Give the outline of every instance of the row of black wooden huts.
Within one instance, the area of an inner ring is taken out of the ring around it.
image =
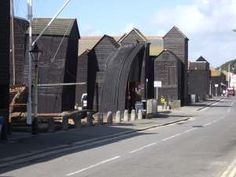
[[[90,46],[85,43],[78,42],[80,36],[78,26],[76,19],[56,19],[37,42],[38,46],[43,52],[39,60],[39,102],[38,111],[42,113],[51,113],[60,112],[73,109],[76,103],[81,107],[81,97],[83,93],[87,93],[88,109],[103,112],[130,109],[134,108],[137,101],[154,98],[158,99],[163,95],[168,101],[179,100],[182,106],[188,104],[190,95],[198,95],[200,99],[205,99],[209,92],[210,75],[209,64],[202,56],[195,62],[188,62],[188,38],[175,26],[162,38],[158,44],[142,34],[139,30],[135,28],[128,33],[120,37],[113,37],[106,35],[96,38],[99,39]],[[28,22],[23,19],[15,18],[15,24],[16,64],[16,83],[27,85],[28,73],[28,31],[27,33]],[[43,18],[35,18],[33,21],[33,40],[38,35],[51,19]],[[160,81],[163,85],[158,89],[158,98],[156,90],[154,87],[154,81]],[[157,44],[161,48],[161,52],[152,53]],[[78,51],[79,48],[84,48],[84,51]],[[34,66],[32,70],[34,74]]]

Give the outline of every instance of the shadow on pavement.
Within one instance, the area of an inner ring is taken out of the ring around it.
[[[0,142],[0,177],[4,177],[1,174],[10,171],[18,169],[39,163],[44,162],[64,156],[68,155],[82,151],[91,149],[106,145],[117,142],[121,140],[127,139],[138,136],[151,134],[138,131],[134,131],[130,133],[133,129],[129,128],[120,128],[104,125],[102,126],[97,126],[89,127],[67,131],[61,132],[42,134],[31,136],[33,137],[23,138],[18,140],[1,143]],[[34,157],[35,155],[36,159],[31,159],[25,162],[15,164],[5,167],[1,167],[2,164],[6,163],[10,163],[13,161],[21,160],[25,158]],[[118,133],[122,133],[122,136],[114,135]],[[107,136],[109,135],[111,136],[107,139],[103,136]],[[89,140],[84,143],[78,144],[80,142],[84,141]],[[43,154],[50,152],[48,155],[43,155]],[[3,160],[9,157],[9,160]],[[16,157],[19,156],[19,158]]]
[[[153,114],[154,119],[167,118],[175,117],[178,118],[182,118],[187,117],[185,118],[189,117],[192,117],[192,115],[187,115],[173,114],[175,113],[169,114],[172,112],[168,111],[170,112],[159,113]]]

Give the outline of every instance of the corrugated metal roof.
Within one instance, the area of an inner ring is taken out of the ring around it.
[[[152,36],[148,35],[150,36],[145,36],[145,40],[149,43],[150,43],[150,52],[149,50],[150,56],[156,56],[160,54],[164,48],[163,45],[163,41],[162,36]],[[79,55],[80,55],[87,50],[89,50],[93,48],[103,36],[82,36],[79,41]],[[118,42],[124,38],[125,38],[127,34],[125,34],[121,36],[111,36]],[[137,32],[137,29],[134,30]],[[143,34],[142,35],[143,37]]]
[[[77,26],[77,21],[76,19],[62,18],[58,18],[60,19],[55,19],[52,23],[44,33],[43,35],[46,36],[69,36],[71,33],[74,23],[76,23]],[[40,34],[41,31],[47,26],[51,19],[52,18],[34,18],[32,22],[32,26],[33,34],[35,35]],[[77,28],[78,33],[79,35],[78,25]],[[28,34],[28,31],[27,32]]]
[[[161,36],[146,36],[147,39],[150,44],[149,52],[150,56],[157,56],[162,52],[164,48],[163,44],[163,40]]]
[[[107,37],[111,39],[111,41],[115,42],[115,41],[119,40],[120,36],[112,36],[105,35],[101,36],[84,36],[80,38],[79,43],[79,56],[87,50],[90,50],[94,48],[99,42],[103,37]]]
[[[79,43],[79,55],[80,55],[86,51],[87,50],[91,50],[97,43],[102,37],[103,36],[84,36],[80,38]]]
[[[221,72],[218,70],[211,68],[210,72],[211,70],[211,77],[216,77],[221,76]]]

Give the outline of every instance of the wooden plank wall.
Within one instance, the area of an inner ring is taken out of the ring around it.
[[[25,41],[25,33],[27,30],[29,25],[27,20],[22,19],[18,18],[15,18],[14,21],[14,32],[15,50],[15,58],[16,80],[16,84],[21,84],[25,83],[22,81],[24,80],[23,75],[24,71],[25,55],[25,46],[26,48]],[[12,52],[10,55],[10,82],[12,86],[13,73],[12,70],[13,70],[12,61]]]
[[[0,116],[4,116],[5,123],[6,122],[7,122],[9,115],[9,82],[10,78],[9,77],[9,61],[10,41],[10,1],[8,0],[1,0],[0,3],[0,42],[0,92],[0,99],[1,97],[0,104]],[[1,139],[6,139],[6,129],[4,129],[1,134],[0,140]]]

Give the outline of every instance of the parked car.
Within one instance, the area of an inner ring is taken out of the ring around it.
[[[235,92],[234,88],[228,88],[227,91],[227,96],[235,96]]]
[[[87,109],[87,93],[83,93],[81,97],[81,101],[82,109]]]

